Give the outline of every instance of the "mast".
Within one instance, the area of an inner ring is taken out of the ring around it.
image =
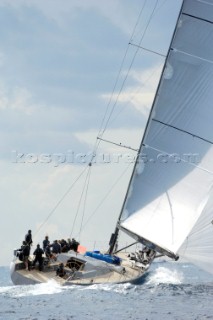
[[[183,8],[184,2],[186,0],[183,0],[182,3],[181,7],[177,20],[176,24],[170,43],[167,53],[163,68],[161,74],[157,89],[155,95],[150,111],[148,119],[140,145],[139,149],[134,166],[131,177],[129,182],[124,200],[122,206],[117,222],[116,227],[114,233],[112,233],[109,243],[109,249],[108,251],[110,255],[114,252],[118,237],[120,228],[120,222],[126,202],[129,192],[130,188],[138,162],[139,157],[140,155],[140,151],[144,143],[144,142],[149,125],[151,117],[158,95],[162,78],[166,67],[172,44],[174,38],[177,30],[178,24]],[[170,256],[176,259],[178,259],[178,257],[171,254]]]

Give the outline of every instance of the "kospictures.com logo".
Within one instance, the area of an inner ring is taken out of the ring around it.
[[[199,154],[195,153],[188,153],[180,154],[176,153],[168,154],[158,152],[155,156],[144,153],[139,154],[127,153],[100,153],[94,154],[93,152],[81,153],[75,153],[74,151],[70,150],[64,153],[25,153],[14,150],[11,153],[12,163],[21,164],[51,164],[56,167],[63,164],[72,164],[97,163],[103,164],[112,163],[116,164],[121,163],[134,163],[136,160],[141,163],[162,163],[166,164],[169,163],[176,163],[187,162],[193,164],[197,164],[200,162],[199,158]]]

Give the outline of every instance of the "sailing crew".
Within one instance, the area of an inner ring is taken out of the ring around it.
[[[45,239],[43,241],[43,247],[44,253],[46,248],[50,243],[49,238],[48,236],[45,236]]]
[[[76,253],[78,248],[79,242],[77,242],[73,237],[72,240],[70,244],[70,250],[74,250]]]
[[[60,242],[61,248],[61,252],[68,252],[69,250],[68,244],[66,240],[64,239],[62,239],[58,242]]]
[[[50,244],[48,244],[45,249],[45,253],[46,257],[50,260],[51,259],[56,260],[56,259],[55,255],[51,252]]]
[[[20,251],[22,253],[21,256],[23,257],[18,257],[24,262],[26,270],[30,270],[29,258],[30,250],[30,246],[25,242],[27,241],[23,241]]]
[[[70,250],[71,244],[71,239],[69,237],[67,240],[68,252]]]
[[[57,254],[61,253],[61,247],[57,240],[55,240],[50,246],[52,249],[52,253]]]
[[[33,242],[32,239],[32,235],[31,230],[28,230],[28,232],[25,236],[25,240],[28,245],[31,246]]]
[[[62,262],[58,267],[56,271],[56,275],[60,277],[64,277],[66,275],[66,271],[64,269],[64,265]]]
[[[43,257],[44,251],[41,249],[39,244],[37,244],[37,247],[33,254],[35,257],[33,263],[33,265],[34,267],[37,261],[39,264],[39,271],[42,271],[43,267]]]
[[[140,250],[142,262],[145,263],[149,263],[152,258],[154,257],[155,253],[155,251],[151,249],[150,248],[145,246],[141,252]]]

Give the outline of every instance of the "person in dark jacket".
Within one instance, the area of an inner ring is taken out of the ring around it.
[[[64,269],[64,265],[62,262],[58,267],[56,271],[56,275],[60,277],[64,277],[66,275],[66,271]]]
[[[48,244],[45,249],[45,254],[46,256],[49,260],[52,259],[56,261],[57,259],[53,253],[52,252],[50,246],[50,244]]]
[[[43,267],[43,257],[44,251],[41,249],[39,244],[37,244],[37,247],[33,254],[35,257],[33,263],[33,265],[34,267],[37,262],[39,263],[39,271],[42,271]]]
[[[79,243],[80,242],[77,242],[73,237],[72,240],[70,244],[70,249],[76,252],[77,252],[78,247]]]
[[[61,246],[56,239],[50,246],[52,249],[52,253],[57,255],[57,254],[61,253]]]
[[[59,242],[61,246],[61,252],[68,252],[69,250],[68,244],[67,243],[65,239],[60,240]]]
[[[29,256],[30,254],[30,246],[25,242],[27,241],[23,241],[20,251],[21,253],[21,258],[20,260],[24,262],[26,269],[26,270],[30,270]]]
[[[32,239],[32,235],[31,230],[28,230],[28,232],[25,236],[25,240],[27,245],[29,245],[29,249],[31,249],[31,246],[33,242]]]
[[[45,236],[45,239],[43,241],[43,247],[44,253],[46,248],[50,243],[49,238],[48,236]]]

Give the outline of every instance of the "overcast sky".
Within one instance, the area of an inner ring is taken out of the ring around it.
[[[132,166],[129,155],[134,156],[135,152],[106,143],[101,143],[96,164],[93,166],[89,184],[87,202],[84,211],[84,194],[79,208],[80,199],[86,177],[86,172],[62,202],[61,199],[85,167],[83,155],[91,154],[106,109],[123,59],[127,53],[107,114],[117,101],[103,138],[138,149],[144,127],[164,60],[161,56],[138,49],[136,44],[164,55],[166,54],[182,0],[44,0],[0,0],[0,128],[1,132],[0,147],[0,175],[1,223],[0,240],[2,244],[0,265],[8,265],[12,257],[13,249],[19,247],[28,229],[32,229],[34,244],[41,243],[47,233],[51,240],[76,236],[87,248],[98,248],[106,247],[120,210],[131,172]],[[110,157],[110,163],[105,164],[101,162],[102,153]],[[107,195],[106,200],[96,212],[96,209]],[[37,231],[50,215],[46,225]],[[116,156],[120,154],[127,156],[121,159]],[[117,95],[123,85],[123,91]],[[83,229],[79,235],[80,225]],[[128,79],[124,81],[128,71]],[[128,46],[129,41],[134,45]]]

